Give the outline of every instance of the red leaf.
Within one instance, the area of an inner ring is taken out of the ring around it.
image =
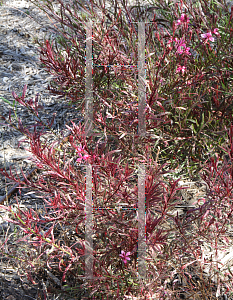
[[[197,261],[195,260],[186,264],[181,267],[181,270],[185,269],[186,267],[194,263],[195,262]]]
[[[22,99],[24,100],[26,92],[27,86],[28,85],[25,85],[22,93]]]

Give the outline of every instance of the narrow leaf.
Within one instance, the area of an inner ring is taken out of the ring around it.
[[[11,106],[13,107],[13,104],[8,100],[0,96],[0,97],[3,101],[7,103]]]

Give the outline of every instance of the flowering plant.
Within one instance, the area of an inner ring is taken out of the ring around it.
[[[64,146],[54,142],[51,146],[42,141],[43,130],[32,133],[18,120],[18,130],[28,136],[31,150],[40,173],[35,181],[26,179],[24,183],[5,170],[1,170],[2,175],[43,195],[45,207],[43,214],[31,209],[24,212],[18,204],[17,211],[11,206],[0,206],[9,212],[8,221],[18,227],[16,244],[18,248],[11,247],[9,255],[16,260],[21,261],[22,267],[33,284],[40,278],[36,275],[43,270],[52,271],[58,279],[59,292],[69,299],[77,295],[77,288],[88,291],[88,297],[96,299],[113,297],[119,299],[131,295],[155,296],[159,299],[190,296],[205,299],[207,289],[210,297],[229,292],[232,284],[231,270],[222,277],[218,275],[221,271],[218,252],[227,246],[220,243],[222,238],[228,244],[229,238],[227,229],[232,223],[232,165],[226,164],[219,168],[219,161],[210,156],[219,150],[219,157],[226,151],[232,160],[232,147],[233,129],[227,130],[233,117],[230,113],[232,102],[230,70],[233,64],[228,60],[232,38],[232,15],[222,9],[225,19],[219,17],[218,8],[206,6],[204,16],[192,5],[182,2],[164,7],[164,3],[160,1],[156,5],[162,16],[154,15],[150,29],[145,27],[147,83],[145,117],[147,136],[141,137],[138,133],[139,122],[136,97],[137,85],[132,70],[124,68],[124,64],[137,64],[137,47],[133,38],[137,19],[141,12],[134,16],[124,4],[125,16],[120,9],[108,14],[103,5],[103,22],[108,15],[112,24],[107,29],[102,22],[93,24],[93,73],[94,107],[93,122],[96,127],[95,134],[85,139],[84,125],[72,123],[69,140]],[[49,71],[54,71],[56,76],[50,90],[62,96],[66,95],[84,111],[85,43],[83,23],[87,21],[87,16],[98,19],[92,6],[86,15],[77,13],[77,1],[71,7],[60,0],[60,15],[55,12],[50,1],[41,7],[64,27],[55,41],[47,40],[40,44],[41,60]],[[184,204],[176,192],[184,188],[177,188],[179,179],[165,182],[162,175],[173,171],[172,167],[177,168],[184,164],[191,176],[205,165],[207,175],[202,174],[209,187],[206,199],[199,199],[195,207],[190,207],[182,214],[176,209]],[[147,163],[145,182],[145,203],[147,282],[143,285],[137,275],[138,234],[137,217],[139,188],[136,167],[140,163]],[[84,271],[87,245],[84,234],[86,217],[85,206],[87,180],[84,176],[82,167],[92,166],[93,202],[93,281],[86,280]],[[36,100],[25,101],[26,87],[20,97],[13,93],[14,100],[27,107],[39,118],[39,107]],[[215,249],[215,257],[202,259],[202,248],[206,245]],[[213,283],[211,274],[205,274],[207,265],[216,270],[217,282]],[[121,64],[119,73],[115,65],[114,73],[109,71],[108,66],[117,62]],[[213,41],[212,33],[216,35],[216,51],[210,47],[208,40]],[[36,119],[35,126],[52,126]],[[48,287],[49,293],[58,293],[51,283]],[[7,239],[0,247],[6,256]],[[217,19],[210,17],[210,9],[216,12]],[[116,39],[122,36],[124,43],[120,45]],[[9,113],[9,119],[2,117],[10,125],[12,120]],[[228,178],[220,178],[224,171]]]
[[[122,258],[125,264],[128,262],[126,261],[131,259],[128,257],[131,253],[129,252],[126,253],[122,250],[120,255]]]
[[[150,26],[145,26],[145,35],[146,35],[146,73],[148,77],[146,81],[146,130],[150,135],[161,136],[155,147],[159,146],[161,163],[169,161],[171,168],[177,169],[179,165],[189,176],[198,176],[198,170],[202,168],[208,158],[209,160],[210,144],[214,144],[213,151],[222,151],[218,142],[223,132],[224,125],[229,126],[232,121],[231,109],[231,95],[228,93],[226,86],[230,87],[231,83],[229,70],[231,63],[227,57],[230,58],[230,50],[232,32],[230,31],[231,17],[227,8],[220,6],[218,8],[209,7],[203,4],[200,8],[183,2],[171,5],[165,10],[162,3],[156,3],[156,10],[151,20]],[[106,10],[103,9],[103,16],[99,23],[96,21],[93,25],[94,42],[93,42],[93,94],[95,99],[93,108],[95,124],[101,131],[104,126],[114,140],[114,150],[117,146],[131,152],[132,140],[128,137],[135,134],[134,147],[143,142],[137,137],[137,103],[135,99],[138,84],[132,78],[137,78],[133,68],[126,68],[124,65],[137,65],[137,51],[135,47],[135,26],[133,22],[137,22],[138,15],[131,15],[128,8],[124,7],[108,20]],[[83,16],[78,15],[60,1],[61,9],[69,15],[68,19],[60,17],[50,6],[42,6],[49,16],[67,26],[72,33],[66,31],[58,31],[58,37],[53,42],[48,40],[44,44],[38,43],[40,47],[41,60],[45,65],[48,71],[57,75],[49,88],[52,93],[65,95],[78,105],[82,105],[82,112],[84,112],[84,87],[85,74],[83,69],[85,62],[79,59],[85,57],[85,45],[81,37],[83,35],[82,21]],[[99,19],[94,8],[102,9],[96,2],[88,13],[97,20]],[[105,27],[107,20],[117,25],[117,31]],[[214,9],[216,12],[214,20],[209,15],[208,10]],[[67,73],[67,64],[71,73],[76,75],[71,81],[69,73]],[[143,143],[155,143],[147,136]],[[73,18],[78,21],[74,27],[71,21]],[[62,53],[68,53],[65,56],[56,50],[56,48],[62,49]],[[212,48],[218,48],[218,58]],[[229,42],[229,52],[224,45]],[[202,12],[203,5],[206,12],[204,17]],[[213,45],[209,45],[208,41],[214,40]],[[118,120],[124,115],[124,122]],[[117,141],[116,135],[122,138]],[[104,21],[100,28],[98,24]],[[228,17],[219,17],[228,14]],[[79,7],[84,7],[78,2]],[[166,26],[167,22],[172,26]],[[166,149],[169,147],[169,155]],[[83,86],[77,89],[76,86]],[[69,57],[72,57],[72,63]],[[125,14],[122,13],[124,8]]]

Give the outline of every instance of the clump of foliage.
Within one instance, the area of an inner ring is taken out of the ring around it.
[[[57,289],[48,285],[48,293],[63,293],[64,297],[84,297],[81,293],[86,291],[88,299],[125,299],[129,296],[137,296],[144,300],[156,295],[157,299],[179,299],[186,296],[204,299],[232,291],[232,269],[223,269],[218,260],[218,253],[229,245],[229,228],[232,224],[232,194],[233,170],[231,162],[233,158],[232,94],[231,53],[233,8],[230,14],[225,4],[208,3],[202,0],[198,6],[184,2],[166,5],[163,1],[155,2],[150,24],[145,25],[146,73],[146,102],[145,119],[147,136],[138,135],[137,72],[125,68],[122,64],[137,65],[138,57],[136,37],[138,28],[136,21],[146,21],[141,7],[130,10],[124,1],[120,9],[116,4],[114,13],[103,8],[102,18],[94,12],[93,6],[79,15],[78,10],[83,5],[76,0],[70,6],[59,0],[61,12],[55,12],[51,1],[36,2],[62,26],[56,41],[46,40],[40,46],[41,60],[48,71],[56,75],[49,89],[56,94],[65,95],[85,113],[85,24],[91,16],[93,23],[93,122],[96,129],[91,136],[86,137],[84,124],[71,123],[69,140],[63,145],[56,141],[51,145],[42,140],[46,129],[52,126],[40,121],[38,99],[26,101],[26,85],[20,98],[13,92],[14,100],[27,107],[37,116],[34,133],[27,129],[19,118],[17,129],[28,137],[35,163],[40,171],[36,179],[24,182],[3,170],[2,174],[8,178],[43,195],[45,207],[43,212],[2,206],[11,216],[7,219],[18,228],[17,248],[12,246],[7,254],[15,259],[33,283],[39,280],[38,273],[45,269],[58,279]],[[207,197],[197,201],[195,208],[191,208],[180,216],[175,208],[183,202],[177,195],[179,179],[165,182],[162,175],[179,169],[183,170],[203,178],[208,186]],[[145,163],[146,246],[147,277],[144,283],[137,275],[138,236],[137,213],[138,193],[137,166]],[[92,170],[93,226],[93,280],[86,280],[85,275],[85,219],[86,183],[85,170]],[[203,259],[203,248],[207,245],[215,250],[215,258]],[[223,153],[228,153],[230,161],[219,164]],[[120,68],[110,69],[112,64],[121,64]],[[160,166],[158,162],[157,146],[160,150]],[[10,114],[9,119],[3,118],[9,124],[13,124]],[[7,243],[7,239],[1,246],[3,253]],[[212,272],[206,273],[207,265]],[[218,152],[217,157],[213,157],[214,152]],[[110,23],[106,26],[107,18]]]

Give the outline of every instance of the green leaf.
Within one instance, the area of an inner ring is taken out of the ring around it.
[[[226,87],[223,83],[222,81],[221,83],[224,90],[226,89]]]
[[[202,119],[199,131],[203,128],[204,122],[204,111],[202,114]]]
[[[193,130],[193,131],[196,136],[196,131],[193,124],[189,127]]]
[[[191,119],[187,119],[187,121],[189,121],[195,124],[196,124],[196,121],[195,121]]]
[[[204,113],[202,113],[202,119],[200,124],[197,123],[197,120],[196,122],[198,129],[197,128],[197,133],[198,133],[202,130],[204,123]]]
[[[0,97],[3,101],[7,103],[11,106],[13,107],[14,105],[8,100],[0,96]]]

